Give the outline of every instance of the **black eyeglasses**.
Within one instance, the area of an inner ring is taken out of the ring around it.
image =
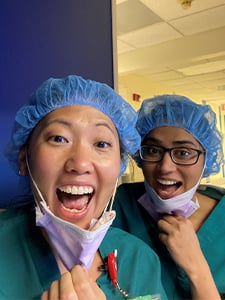
[[[206,150],[201,150],[185,147],[181,147],[167,148],[159,146],[149,145],[142,145],[139,151],[140,155],[140,156],[143,161],[154,162],[158,162],[162,161],[166,152],[168,152],[169,153],[172,160],[175,164],[182,165],[192,165],[196,164],[201,154],[205,154]]]

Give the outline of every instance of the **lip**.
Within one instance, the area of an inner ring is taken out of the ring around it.
[[[93,186],[87,185],[79,185],[75,184],[77,185],[65,185],[58,187],[56,191],[58,207],[59,214],[62,218],[71,222],[72,221],[79,220],[85,217],[88,213],[90,206],[92,200],[95,193],[95,190]]]

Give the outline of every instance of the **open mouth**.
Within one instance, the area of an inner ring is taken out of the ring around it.
[[[94,191],[93,187],[87,186],[65,186],[57,189],[57,194],[58,198],[61,203],[62,208],[66,210],[67,211],[74,213],[80,213],[86,210],[87,207],[90,202],[92,197],[93,197]]]
[[[181,186],[182,184],[183,183],[179,181],[165,180],[159,179],[157,180],[158,186],[157,191],[158,189],[158,195],[159,193],[161,197],[166,199],[167,198],[173,197],[174,195]]]

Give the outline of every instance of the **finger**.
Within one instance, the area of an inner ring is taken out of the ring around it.
[[[159,239],[165,244],[167,244],[168,234],[162,233],[163,232],[159,233]]]
[[[46,299],[50,300],[54,300],[59,299],[59,281],[57,280],[55,281],[53,281],[48,292],[48,298]]]
[[[88,293],[92,293],[90,290],[90,279],[87,270],[86,270],[82,267],[80,265],[76,265],[72,270],[71,273],[73,284],[74,287],[79,298],[80,297],[84,297],[88,291]]]
[[[167,215],[158,221],[158,226],[159,230],[163,232],[170,233],[176,228],[177,230],[181,228],[183,225],[187,226],[188,222],[190,222],[189,220],[181,216],[177,216]]]
[[[74,288],[72,277],[70,272],[65,272],[61,277],[59,289],[60,291],[60,299],[78,300],[79,299]]]
[[[187,219],[182,216],[170,215],[164,215],[161,220],[163,220],[169,223],[170,224],[176,223],[178,221],[182,221]]]
[[[48,300],[48,291],[46,291],[42,294],[41,299],[42,300]]]
[[[41,297],[41,300],[55,300],[59,299],[59,293],[58,289],[59,283],[58,285],[58,280],[54,281],[53,281],[49,289],[49,290],[44,291]]]
[[[77,294],[79,300],[93,299],[94,300],[105,300],[106,298],[104,294],[101,290],[96,283],[96,282],[91,279],[87,270],[78,265],[72,269],[71,273],[74,287]]]
[[[174,221],[173,219],[172,221],[170,217],[169,219],[165,217],[165,218],[160,219],[157,223],[159,231],[162,232],[167,233],[171,232],[172,228],[173,230],[174,224],[173,225]]]

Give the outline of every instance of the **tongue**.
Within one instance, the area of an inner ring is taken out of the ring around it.
[[[177,186],[175,185],[162,185],[161,184],[159,193],[162,199],[163,198],[169,198],[173,197],[173,196],[177,189]]]
[[[65,199],[64,199],[61,201],[66,208],[71,209],[81,210],[88,202],[88,196],[72,196],[68,199],[69,198]]]

